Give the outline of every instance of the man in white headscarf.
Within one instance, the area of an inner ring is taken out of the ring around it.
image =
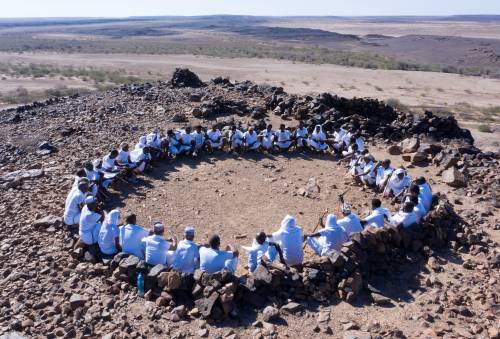
[[[316,233],[304,235],[304,239],[308,242],[307,243],[314,251],[318,256],[324,256],[329,254],[333,250],[341,251],[340,250],[343,244],[349,240],[348,236],[344,231],[337,223],[336,216],[330,213],[327,217],[325,227],[321,229]]]
[[[248,130],[243,134],[244,146],[246,150],[260,150],[261,146],[261,144],[259,140],[258,141],[258,136],[254,129],[254,127],[250,126]]]
[[[344,217],[338,221],[338,225],[343,229],[346,234],[350,236],[351,234],[361,232],[363,229],[360,219],[355,213],[351,211],[351,206],[348,204],[342,201],[341,207],[341,211]]]
[[[89,188],[87,181],[80,181],[77,185],[76,189],[71,190],[66,199],[65,204],[64,219],[64,223],[68,226],[78,225],[80,220],[81,212],[84,206],[85,201]]]
[[[283,252],[283,256],[285,261],[287,265],[291,266],[303,264],[302,263],[304,255],[302,245],[303,238],[302,233],[302,228],[296,224],[296,219],[288,214],[282,221],[280,229],[272,234],[269,238],[273,241],[279,244]]]
[[[326,151],[328,148],[326,141],[327,138],[325,133],[323,131],[322,126],[318,124],[319,125],[316,125],[314,130],[308,142],[310,147],[313,151],[322,152]]]
[[[161,222],[156,222],[153,226],[153,235],[146,237],[142,239],[142,252],[144,256],[146,264],[153,266],[160,264],[170,266],[173,262],[173,254],[176,248],[177,242],[175,237],[168,240],[164,238],[164,226]]]
[[[199,254],[199,250],[200,246],[194,242],[195,232],[194,227],[186,227],[184,231],[185,239],[179,242],[175,251],[173,257],[172,269],[180,272],[186,274],[193,274],[196,269],[199,268],[199,263],[200,259]]]
[[[384,191],[384,197],[390,197],[399,198],[406,189],[410,186],[411,182],[410,178],[406,175],[406,171],[402,168],[397,168],[394,172],[388,182]]]
[[[267,240],[267,236],[265,232],[259,232],[253,241],[251,246],[249,247],[244,246],[243,249],[247,250],[248,260],[248,268],[249,272],[254,272],[258,265],[262,265],[266,267],[271,264],[279,255],[280,261],[283,265],[287,266],[286,262],[283,256],[281,248],[278,243],[271,242]]]
[[[273,148],[275,137],[275,133],[272,128],[272,124],[269,124],[264,131],[262,131],[259,135],[262,141],[261,142],[263,148],[267,151],[271,151]]]
[[[286,129],[284,124],[281,124],[279,129],[275,134],[275,145],[278,149],[280,151],[288,151],[291,146],[293,145],[292,135],[290,131]]]
[[[389,222],[391,218],[391,214],[389,210],[382,207],[382,203],[380,199],[374,198],[376,199],[372,199],[371,206],[372,204],[372,212],[368,216],[361,220],[361,224],[365,226],[369,226],[377,228],[383,228],[385,224],[385,221]]]
[[[85,205],[82,210],[80,218],[79,231],[80,241],[84,244],[88,246],[96,244],[98,241],[98,236],[103,218],[103,215],[98,211],[96,198],[92,196],[87,196],[85,200]]]
[[[111,259],[118,252],[120,248],[119,241],[119,229],[118,225],[120,217],[120,211],[116,209],[109,212],[105,217],[104,221],[101,226],[98,236],[98,243],[103,259]]]

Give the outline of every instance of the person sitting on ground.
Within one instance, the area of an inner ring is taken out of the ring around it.
[[[127,143],[122,143],[119,150],[118,155],[116,158],[116,163],[118,167],[123,168],[133,169],[135,166],[131,161],[130,157],[129,146]]]
[[[415,205],[411,202],[409,201],[404,203],[402,209],[398,212],[392,216],[390,223],[396,226],[401,224],[402,226],[406,228],[411,226],[412,225],[417,223],[418,218],[414,210]]]
[[[234,126],[231,126],[231,130],[229,135],[230,145],[230,150],[233,152],[239,153],[243,144],[243,141],[244,137],[242,132],[238,129],[236,125],[232,125]]]
[[[261,144],[259,140],[258,141],[258,136],[254,129],[254,127],[250,126],[248,130],[243,134],[244,146],[246,150],[256,150],[256,151],[260,150],[261,146]]]
[[[221,150],[223,148],[224,144],[224,139],[223,139],[221,131],[217,129],[216,125],[212,125],[212,126],[211,130],[207,132],[208,140],[208,146],[210,153],[212,153],[217,150]]]
[[[77,186],[76,190],[71,190],[68,195],[65,202],[64,223],[68,226],[73,226],[79,224],[81,214],[89,188],[89,185],[87,181],[80,181]]]
[[[295,146],[296,144],[297,149],[302,150],[306,149],[308,145],[308,134],[309,134],[308,130],[304,125],[303,121],[301,119],[298,126],[294,132]]]
[[[345,147],[344,140],[345,135],[349,132],[345,129],[345,125],[341,126],[338,131],[334,131],[333,138],[333,149],[335,153],[339,156],[341,155],[344,150]]]
[[[284,124],[281,124],[279,130],[276,132],[275,145],[277,147],[278,151],[288,151],[293,144],[292,135],[290,131],[286,129]]]
[[[170,155],[170,156],[175,158],[180,152],[181,145],[179,140],[180,136],[176,134],[173,130],[168,130],[167,133],[166,141],[168,144],[168,151]]]
[[[385,208],[381,207],[382,203],[380,199],[375,198],[374,200],[373,198],[371,204],[372,208],[372,212],[366,217],[360,221],[364,227],[369,226],[377,228],[383,228],[386,220],[388,223],[391,219],[391,214],[389,210]]]
[[[85,181],[88,185],[88,190],[87,195],[91,195],[96,196],[98,191],[98,188],[96,184],[91,183],[89,179],[87,178],[87,174],[84,169],[79,169],[76,173],[74,179],[70,193],[71,193],[77,190],[80,183],[81,182]]]
[[[206,144],[206,139],[205,134],[202,129],[201,125],[197,125],[195,128],[195,131],[192,132],[191,135],[194,141],[195,145],[194,144],[195,150],[193,153],[193,156],[197,156],[197,154],[201,152],[205,148]]]
[[[344,231],[337,223],[337,220],[334,214],[328,214],[325,227],[321,229],[317,232],[312,234],[308,234],[304,235],[304,240],[306,240],[308,244],[318,256],[325,256],[329,254],[332,250],[340,251],[343,244],[349,240],[348,236]]]
[[[411,182],[410,178],[406,175],[406,171],[402,168],[397,168],[393,173],[387,183],[386,187],[384,191],[384,197],[394,197],[395,199],[399,199],[406,189],[410,186]]]
[[[142,239],[141,243],[143,256],[147,265],[154,266],[160,264],[170,266],[173,262],[173,255],[176,248],[177,241],[174,237],[168,240],[164,238],[164,226],[161,222],[156,222],[153,226],[153,234]]]
[[[185,131],[181,131],[179,139],[180,145],[179,151],[181,154],[188,155],[192,155],[195,150],[195,141],[191,134],[191,128],[192,127],[188,126],[183,130]]]
[[[200,247],[199,251],[200,263],[200,270],[207,273],[212,274],[220,271],[224,269],[230,271],[228,272],[234,273],[237,268],[239,252],[235,248],[230,245],[226,246],[226,250],[220,250],[220,237],[217,235],[213,235],[209,240],[208,247]]]
[[[173,256],[172,269],[180,272],[184,274],[193,274],[196,269],[199,268],[199,251],[200,247],[198,244],[194,243],[195,231],[193,227],[186,227],[184,231],[185,239],[179,242]]]
[[[266,129],[259,134],[260,139],[261,137],[261,142],[263,149],[267,151],[268,152],[272,151],[274,143],[275,137],[275,133],[272,128],[272,124],[268,124],[270,125],[267,125]]]
[[[343,201],[343,197],[340,197],[341,201],[341,212],[344,217],[337,222],[339,226],[343,229],[345,233],[349,236],[354,233],[362,232],[363,228],[360,219],[355,213],[351,211],[351,206]]]
[[[418,221],[415,222],[419,223],[421,220],[426,214],[425,208],[420,197],[416,194],[413,193],[408,196],[407,195],[406,201],[412,202],[414,205],[413,213],[414,212]]]
[[[146,141],[147,147],[149,147],[152,158],[156,159],[160,157],[162,153],[162,140],[161,135],[158,129],[156,127],[151,133],[146,136]]]
[[[242,247],[247,251],[248,257],[248,268],[249,272],[254,272],[258,265],[262,265],[266,267],[274,262],[278,254],[281,263],[287,267],[281,248],[277,243],[268,241],[267,236],[265,232],[259,232],[256,236],[252,243],[251,247]]]
[[[101,167],[103,172],[110,173],[116,173],[120,171],[117,167],[118,163],[117,158],[119,154],[118,150],[114,149],[109,153],[109,154],[103,157],[102,163]]]
[[[139,138],[139,142],[135,145],[134,150],[138,150],[143,148],[147,146],[147,138],[146,136],[142,136]]]
[[[354,178],[359,180],[365,185],[369,187],[373,186],[375,183],[375,172],[374,170],[375,166],[370,155],[364,155],[361,160],[362,164],[360,170],[361,173],[355,175]]]
[[[282,220],[280,229],[267,237],[271,240],[279,244],[282,250],[284,259],[287,265],[292,266],[301,265],[303,260],[304,254],[302,244],[303,241],[302,228],[298,226],[294,217],[288,215]]]
[[[79,230],[80,242],[88,246],[95,245],[98,241],[98,237],[102,220],[103,222],[103,216],[99,210],[96,198],[92,196],[87,196],[85,200],[85,205],[82,210],[80,218],[79,226]]]
[[[386,159],[382,161],[377,163],[374,170],[376,174],[375,182],[377,189],[379,192],[383,192],[384,189],[386,185],[394,170],[390,165],[391,165],[391,161],[388,159]]]
[[[119,229],[118,225],[120,217],[120,211],[117,209],[111,211],[105,216],[104,221],[101,226],[98,236],[98,243],[101,253],[101,257],[108,260],[112,259],[116,253],[120,252],[119,237]]]
[[[328,144],[326,143],[327,137],[325,133],[323,131],[322,126],[318,124],[319,125],[316,125],[314,130],[310,138],[309,139],[308,143],[312,151],[321,152],[321,153],[328,150]]]
[[[123,252],[133,255],[137,257],[142,260],[144,259],[142,248],[142,239],[148,236],[149,232],[136,224],[136,214],[129,214],[125,220],[126,225],[119,227],[119,238],[120,242],[119,244]]]
[[[356,144],[358,147],[358,149],[360,152],[364,150],[365,148],[364,138],[362,137],[360,133],[356,132],[351,138],[351,144]]]
[[[429,184],[424,177],[420,176],[415,181],[415,183],[419,186],[420,190],[420,195],[422,199],[425,209],[425,210],[427,214],[430,210],[432,205],[433,197],[432,190]]]
[[[150,148],[147,146],[137,151],[137,154],[134,150],[133,154],[134,153],[131,157],[132,163],[133,161],[133,166],[135,171],[141,173],[145,172],[148,170],[151,163],[152,158],[150,152]]]

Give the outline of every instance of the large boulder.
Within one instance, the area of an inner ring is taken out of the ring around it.
[[[458,188],[461,187],[466,187],[467,185],[467,181],[465,175],[458,171],[455,167],[451,167],[443,172],[442,174],[442,178],[443,182],[452,187]]]
[[[177,67],[173,74],[171,81],[172,86],[177,87],[202,87],[204,84],[196,74],[186,68],[182,69]]]
[[[413,138],[408,138],[402,141],[401,144],[401,148],[403,153],[413,153],[417,151],[419,147],[420,143],[418,138],[417,138],[411,137]]]

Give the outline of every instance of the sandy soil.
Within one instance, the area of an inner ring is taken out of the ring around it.
[[[320,29],[339,33],[360,35],[377,34],[389,36],[400,36],[417,34],[428,35],[455,36],[477,38],[492,38],[497,39],[500,35],[500,24],[496,23],[480,22],[439,22],[425,21],[408,23],[394,22],[373,22],[357,20],[323,20],[316,18],[314,20],[302,19],[296,19],[288,21],[285,19],[265,23],[266,26],[271,26],[295,28],[299,27],[304,28]]]
[[[417,106],[447,107],[464,103],[479,107],[500,106],[500,80],[440,73],[376,70],[353,68],[334,65],[316,65],[266,59],[229,59],[187,55],[134,55],[112,54],[30,54],[0,53],[0,62],[28,62],[74,66],[91,66],[109,69],[124,69],[135,74],[145,74],[149,71],[158,72],[169,75],[175,67],[188,67],[207,80],[213,77],[222,75],[237,80],[249,79],[261,83],[267,83],[284,87],[289,93],[331,92],[348,97],[371,97],[383,99],[396,98],[406,105]]]
[[[69,88],[84,88],[93,89],[92,82],[87,81],[87,82],[80,79],[66,79],[62,80],[58,77],[51,78],[47,77],[45,78],[7,78],[4,80],[0,80],[0,92],[8,92],[16,89],[19,87],[23,87],[30,91],[41,91],[59,86],[65,86]]]

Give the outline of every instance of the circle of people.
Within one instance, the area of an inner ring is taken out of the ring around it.
[[[139,257],[150,267],[161,263],[183,273],[191,274],[198,268],[210,274],[225,269],[234,273],[237,267],[239,252],[234,246],[227,246],[224,250],[220,248],[220,236],[212,235],[206,244],[195,243],[195,227],[185,227],[183,240],[179,241],[174,237],[166,239],[164,223],[158,222],[153,223],[151,232],[138,225],[135,214],[125,215],[124,222],[120,227],[121,212],[117,209],[106,212],[101,207],[101,202],[107,199],[109,186],[115,179],[135,183],[135,175],[148,171],[154,161],[165,158],[175,158],[181,156],[196,156],[201,152],[229,151],[234,152],[285,152],[295,150],[333,154],[347,164],[347,172],[357,184],[364,185],[401,204],[400,210],[393,216],[377,197],[371,201],[372,212],[364,218],[360,218],[344,200],[343,195],[339,195],[340,220],[333,214],[327,214],[325,223],[321,217],[321,229],[306,235],[293,216],[285,216],[279,229],[272,234],[258,233],[250,246],[242,248],[248,253],[248,269],[251,273],[260,265],[267,266],[278,260],[287,267],[301,264],[304,257],[304,241],[320,257],[340,249],[353,233],[360,232],[367,227],[381,228],[390,225],[408,227],[419,222],[431,209],[433,196],[430,186],[422,176],[411,181],[404,168],[392,169],[390,160],[376,161],[365,147],[363,138],[353,130],[344,125],[330,136],[325,133],[321,125],[316,125],[311,134],[301,121],[293,131],[283,125],[275,132],[271,124],[258,134],[253,126],[243,133],[236,125],[224,128],[222,133],[215,125],[208,131],[197,125],[193,132],[190,127],[176,130],[168,130],[165,137],[156,129],[146,136],[142,135],[132,151],[125,142],[102,158],[86,163],[83,168],[77,171],[72,187],[65,204],[64,223],[79,234],[78,246],[82,246],[104,261],[110,260],[120,251]]]

